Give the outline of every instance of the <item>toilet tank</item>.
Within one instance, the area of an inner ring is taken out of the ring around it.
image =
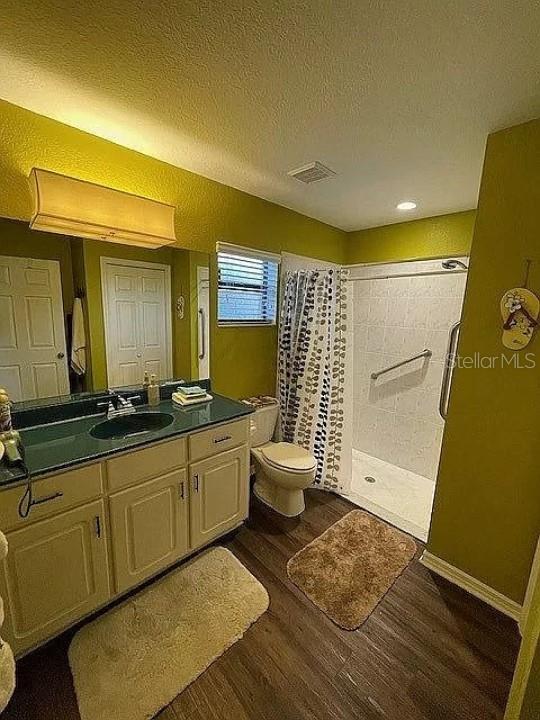
[[[264,404],[256,405],[256,410],[250,417],[250,437],[251,447],[257,447],[262,445],[271,441],[273,436],[279,412],[279,405],[277,400],[265,397]]]

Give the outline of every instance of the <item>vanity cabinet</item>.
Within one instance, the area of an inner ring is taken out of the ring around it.
[[[186,555],[189,549],[188,501],[187,473],[185,469],[180,469],[144,483],[113,494],[109,497],[113,557],[116,592],[120,593],[136,585]]]
[[[17,510],[27,487],[23,485],[0,492],[0,528],[6,532],[9,545],[8,557],[0,564],[0,594],[5,600],[6,618],[2,633],[18,656],[22,654],[239,525],[248,515],[249,479],[249,419],[243,418],[185,436],[157,443],[33,482],[34,498],[41,501],[32,507],[26,518],[21,518]]]
[[[190,514],[191,526],[191,548],[198,548],[210,542],[216,537],[237,526],[248,515],[249,483],[245,481],[248,475],[249,451],[247,445],[225,452],[190,465],[191,489]]]
[[[9,552],[1,566],[0,577],[1,594],[8,612],[3,630],[16,651],[36,645],[104,604],[110,597],[107,542],[104,501],[99,500],[50,518],[38,521],[8,534]]]

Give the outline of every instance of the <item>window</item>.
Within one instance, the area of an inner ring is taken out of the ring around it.
[[[278,271],[280,256],[253,250],[243,247],[218,243],[217,251],[218,265],[218,323],[222,325],[272,325],[276,323]]]

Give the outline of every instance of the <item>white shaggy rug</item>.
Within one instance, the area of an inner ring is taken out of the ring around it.
[[[69,651],[69,659],[82,720],[149,720],[168,704],[244,634],[249,627],[267,610],[269,603],[267,591],[226,548],[217,547],[194,559],[84,627],[74,636]]]

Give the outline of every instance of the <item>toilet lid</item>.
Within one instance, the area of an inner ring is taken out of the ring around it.
[[[298,472],[301,471],[308,471],[313,470],[316,465],[316,461],[312,454],[300,446],[291,443],[283,442],[278,442],[261,448],[261,452],[266,459],[272,464],[278,467]]]

